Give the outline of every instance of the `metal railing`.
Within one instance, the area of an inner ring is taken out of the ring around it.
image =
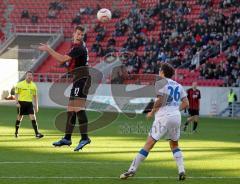
[[[63,28],[61,26],[45,25],[16,25],[12,27],[12,32],[19,33],[38,33],[43,34],[41,33],[56,34],[63,34]]]
[[[65,73],[34,73],[34,82],[52,82],[67,83],[72,82],[72,75]]]

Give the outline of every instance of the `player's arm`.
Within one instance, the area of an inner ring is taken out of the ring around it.
[[[199,94],[198,99],[201,99],[201,93],[199,89]]]
[[[147,115],[148,118],[152,117],[159,109],[161,107],[162,107],[166,98],[165,99],[164,95],[162,95],[164,96],[161,95],[157,96],[157,98],[154,104],[152,109]]]
[[[16,106],[19,107],[20,107],[20,105],[18,99],[18,94],[15,93],[15,98]]]
[[[35,88],[33,92],[33,100],[35,107],[34,105],[35,112],[38,112],[39,108],[38,107],[38,99],[37,88],[35,85]]]
[[[184,97],[182,100],[182,102],[179,109],[181,111],[189,107],[189,102],[187,97]]]
[[[187,97],[189,100],[190,96],[190,89],[188,89],[187,92]]]
[[[55,58],[60,64],[62,64],[72,59],[69,55],[63,55],[59,53],[52,49],[49,45],[45,44],[42,44],[41,42],[41,46],[38,47],[39,50],[48,52],[51,56]]]
[[[15,98],[16,106],[19,107],[20,107],[19,100],[18,102],[19,96],[19,94],[20,90],[18,84],[15,89]]]
[[[38,113],[39,108],[38,107],[38,95],[36,94],[37,95],[33,95],[33,101],[35,105],[34,108],[36,113],[37,111]]]

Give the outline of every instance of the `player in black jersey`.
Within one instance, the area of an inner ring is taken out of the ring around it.
[[[79,122],[79,127],[81,135],[81,139],[78,145],[73,151],[78,151],[91,142],[88,136],[88,120],[85,109],[87,96],[91,83],[91,78],[89,74],[88,65],[88,51],[85,44],[83,40],[85,32],[85,28],[79,25],[75,29],[73,36],[73,42],[71,47],[69,51],[65,56],[53,50],[49,45],[43,44],[39,47],[39,50],[48,52],[54,58],[61,64],[69,63],[68,64],[69,73],[73,76],[73,86],[71,90],[70,97],[67,110],[67,122],[65,131],[65,135],[62,139],[52,144],[55,146],[72,145],[71,137],[74,127],[76,123],[76,116]]]

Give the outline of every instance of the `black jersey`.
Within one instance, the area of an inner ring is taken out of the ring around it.
[[[88,61],[89,57],[88,54],[88,50],[84,42],[80,43],[82,44],[72,44],[71,48],[70,49],[70,50],[67,55],[71,57],[72,58],[70,62],[69,63],[69,69],[72,70],[73,70],[77,68],[82,66],[86,66],[88,65]]]
[[[69,62],[68,69],[71,74],[73,74],[75,79],[77,78],[81,78],[84,76],[88,75],[88,68],[83,66],[88,66],[88,62],[89,58],[88,54],[88,50],[84,42],[83,42],[79,44],[72,44],[72,45],[69,52],[66,54],[72,58]]]

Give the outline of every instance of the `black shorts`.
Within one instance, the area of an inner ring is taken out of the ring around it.
[[[34,114],[34,111],[32,102],[19,101],[20,106],[21,107],[17,109],[18,114],[21,115],[25,115]]]
[[[70,96],[70,100],[81,98],[87,98],[88,92],[91,85],[91,78],[90,76],[87,78],[83,78],[74,82],[73,81],[73,86],[71,90]]]
[[[199,110],[193,109],[189,109],[188,111],[190,116],[200,115],[199,114]]]

